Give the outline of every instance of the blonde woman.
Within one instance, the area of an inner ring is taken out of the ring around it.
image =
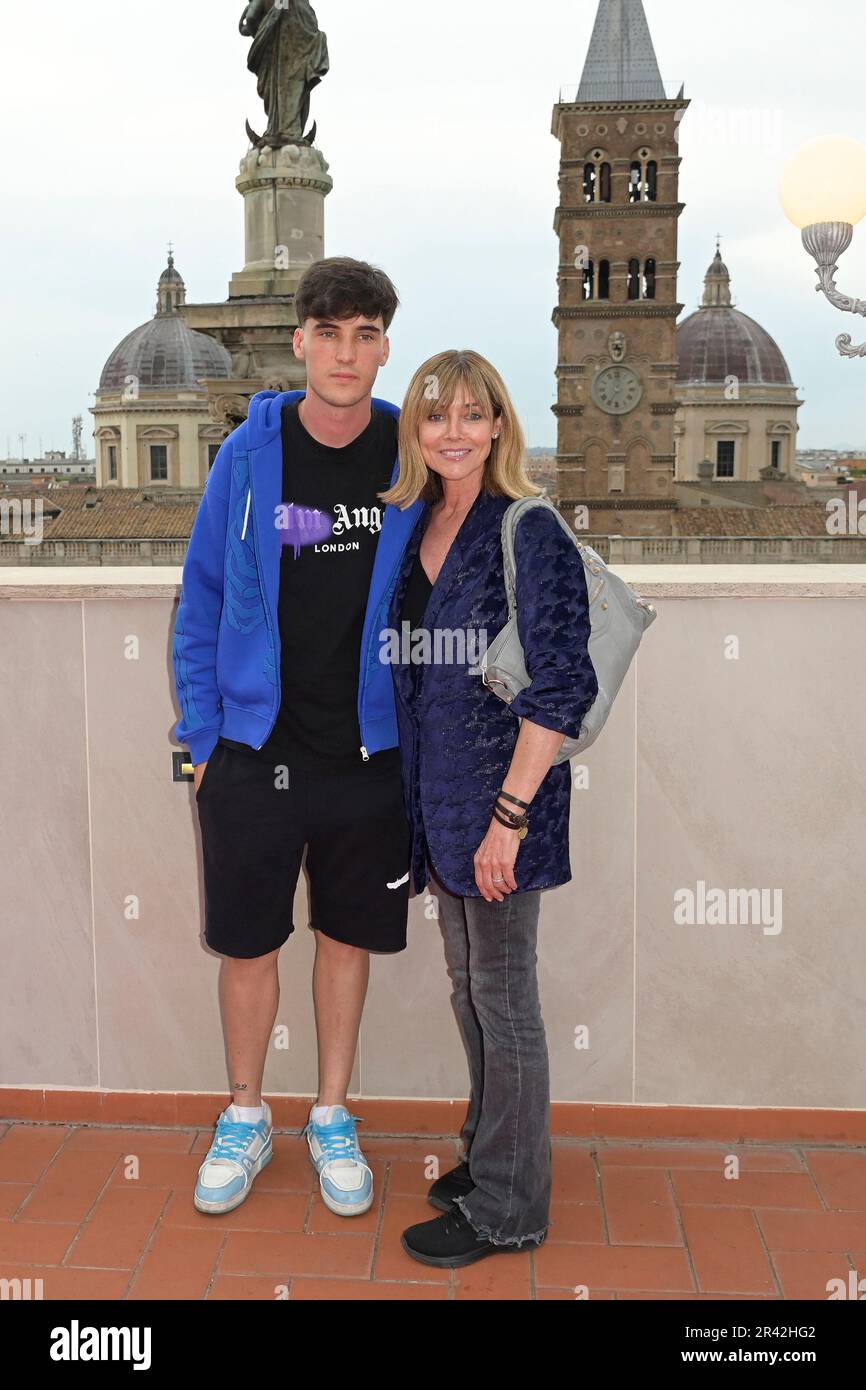
[[[541,891],[569,882],[570,764],[552,765],[565,735],[576,736],[599,688],[588,654],[588,598],[580,554],[552,515],[533,508],[517,525],[516,560],[519,630],[531,684],[508,706],[483,684],[478,669],[479,656],[508,619],[500,538],[503,513],[513,499],[539,493],[526,476],[524,437],[512,401],[496,368],[474,351],[439,352],[416,371],[399,419],[399,475],[382,499],[403,509],[422,504],[395,577],[388,618],[390,649],[380,659],[393,661],[404,795],[412,833],[411,874],[415,893],[427,887],[436,896],[454,1009],[469,1063],[470,1103],[461,1135],[463,1162],[433,1183],[428,1198],[444,1215],[406,1229],[402,1246],[421,1263],[457,1268],[498,1252],[540,1244],[548,1231],[551,1182],[548,1057],[536,975],[536,943]]]

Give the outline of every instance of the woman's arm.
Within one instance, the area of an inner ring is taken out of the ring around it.
[[[578,737],[584,716],[598,694],[598,682],[587,650],[590,635],[589,602],[582,557],[555,517],[538,508],[527,511],[518,524],[515,537],[515,558],[518,607],[518,630],[531,683],[511,702],[510,708],[522,721],[512,760],[501,788],[529,804],[549,771],[565,736]],[[475,856],[476,881],[485,898],[501,901],[505,893],[518,889],[513,869],[520,843],[518,834],[492,817],[487,834]],[[494,875],[501,875],[502,881],[494,884]]]

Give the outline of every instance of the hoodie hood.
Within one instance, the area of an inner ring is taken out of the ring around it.
[[[306,394],[306,390],[297,390],[284,392],[269,390],[256,393],[250,400],[247,422],[247,435],[248,447],[252,449],[263,447],[281,432],[281,418],[284,405],[291,404],[304,398]],[[386,411],[399,420],[400,408],[390,402],[373,397],[372,405],[381,410]]]

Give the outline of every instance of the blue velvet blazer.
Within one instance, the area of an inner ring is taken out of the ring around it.
[[[534,508],[520,519],[516,535],[518,625],[531,684],[508,706],[471,671],[473,661],[393,665],[405,804],[412,831],[411,875],[416,893],[429,881],[428,862],[447,889],[460,896],[481,897],[472,861],[489,828],[495,799],[507,776],[523,717],[546,728],[578,736],[584,715],[596,697],[599,685],[587,651],[590,632],[587,589],[581,556],[554,516]],[[484,630],[488,646],[508,619],[500,538],[503,513],[512,500],[482,490],[460,527],[434,585],[420,626],[427,629]],[[520,842],[514,870],[519,892],[549,888],[570,882],[569,830],[571,763],[551,766],[531,803],[528,836]],[[432,510],[426,502],[404,551],[389,609],[389,626],[399,632],[404,591]]]

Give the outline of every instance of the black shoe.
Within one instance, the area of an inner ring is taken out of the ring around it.
[[[407,1228],[401,1239],[404,1250],[414,1259],[426,1265],[455,1268],[466,1266],[495,1253],[514,1253],[520,1248],[512,1244],[496,1244],[488,1238],[478,1235],[459,1207],[453,1206],[450,1211],[439,1217]]]
[[[465,1196],[474,1189],[469,1173],[469,1164],[463,1160],[457,1167],[443,1175],[434,1182],[428,1192],[428,1199],[433,1206],[439,1210],[447,1212],[452,1210],[453,1199],[458,1196]]]

